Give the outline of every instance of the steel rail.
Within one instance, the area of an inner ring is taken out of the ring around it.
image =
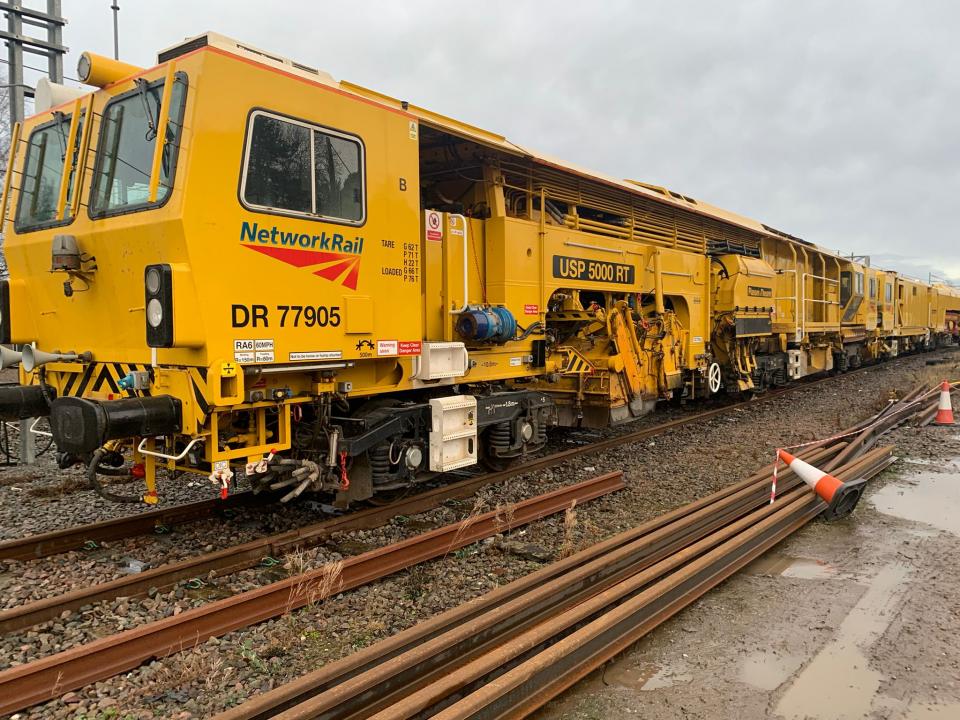
[[[388,638],[268,692],[223,715],[223,719],[266,718],[279,710],[303,701],[335,683],[372,667],[384,659],[408,651],[452,628],[470,625],[484,613],[524,593],[548,583],[557,577],[641,537],[653,533],[698,511],[714,507],[736,493],[762,482],[763,499],[768,498],[767,484],[770,480],[773,465],[769,464],[746,479],[689,504],[654,518],[636,527],[587,548],[568,558],[559,560],[480,597],[471,600]],[[836,448],[818,449],[798,455],[815,463],[843,447],[845,443],[838,443]],[[793,471],[785,470],[782,475],[786,480]]]
[[[231,496],[225,501],[218,498],[174,506],[169,508],[150,510],[137,514],[0,542],[0,560],[30,560],[81,548],[87,543],[117,540],[138,535],[155,533],[160,528],[206,519],[220,514],[225,510],[249,506],[259,502],[251,492],[241,492]]]
[[[636,641],[641,637],[807,523],[824,509],[825,505],[810,492],[802,492],[792,501],[759,510],[740,521],[737,533],[729,525],[723,542],[709,547],[703,540],[702,554],[686,549],[688,562],[679,567],[676,562],[660,580],[652,568],[527,632],[445,678],[446,687],[460,687],[466,694],[451,705],[442,702],[439,711],[430,715],[437,720],[523,718]],[[370,719],[403,718],[407,708],[393,707]],[[282,714],[276,717],[287,720],[298,715]],[[493,669],[497,677],[489,677]]]
[[[250,506],[264,501],[248,491],[229,496],[226,501],[214,498],[164,509],[152,510],[133,515],[0,542],[0,560],[8,559],[27,560],[81,548],[88,542],[108,541],[153,533],[159,527],[183,524],[212,517],[225,508]],[[511,468],[474,479],[486,484],[551,467],[571,458],[605,450],[627,443],[648,439],[686,425],[704,421],[735,410],[771,401],[791,392],[807,388],[836,379],[834,375],[826,375],[767,391],[759,396],[700,412],[636,431],[610,437],[583,447],[557,452]],[[874,364],[847,371],[846,375],[882,368],[883,364]]]
[[[87,643],[53,655],[0,672],[0,714],[12,712],[133,668],[152,658],[165,656],[194,646],[212,637],[283,614],[330,595],[356,587],[418,563],[439,557],[491,535],[520,526],[586,501],[625,488],[621,471],[607,474],[518,503],[506,512],[490,512],[344,560],[340,566],[328,566],[207,604],[167,618]]]
[[[211,572],[224,575],[257,565],[266,557],[277,556],[318,545],[337,532],[346,532],[382,526],[397,515],[411,515],[437,508],[445,501],[472,495],[487,484],[496,483],[514,476],[514,470],[506,470],[441,486],[383,506],[365,508],[342,516],[177,562],[160,566],[92,586],[74,589],[66,593],[0,611],[0,633],[12,632],[56,617],[63,611],[74,610],[87,604],[122,597],[137,597],[145,595],[151,588],[166,589],[184,580],[206,576]]]
[[[217,720],[247,720],[271,717],[294,706],[288,717],[323,717],[331,720],[366,717],[415,690],[446,676],[451,670],[563,608],[575,605],[759,508],[768,507],[770,466],[737,485],[737,492],[719,493],[625,532],[475,600],[269,692],[219,716]],[[805,456],[808,461],[817,462],[836,453],[844,444],[815,450]],[[801,482],[784,470],[780,503]],[[888,449],[844,467],[845,476],[874,461]]]
[[[468,683],[460,669],[484,657],[483,665],[490,673],[501,664],[492,660],[500,651],[500,646],[566,612],[583,612],[596,597],[615,587],[637,589],[735,534],[754,518],[778,511],[786,503],[801,496],[814,497],[807,489],[785,492],[774,507],[767,504],[766,477],[743,490],[637,538],[640,527],[618,536],[619,547],[600,552],[594,547],[580,554],[593,559],[544,582],[527,585],[524,592],[512,593],[466,623],[451,617],[441,632],[435,619],[429,636],[408,639],[400,653],[395,644],[379,654],[379,665],[370,658],[360,667],[349,658],[310,674],[313,696],[307,693],[302,679],[291,684],[300,692],[290,692],[286,685],[218,716],[216,720],[233,720],[274,717],[286,720],[321,717],[330,720],[349,720],[374,717],[414,717],[465,685],[486,677],[477,673]],[[845,467],[845,478],[876,462],[887,449]],[[795,487],[801,482],[794,477],[791,484]],[[377,651],[375,646],[366,651],[368,655]],[[722,520],[715,514],[727,513]]]

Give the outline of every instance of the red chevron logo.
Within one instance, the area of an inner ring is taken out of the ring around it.
[[[301,268],[321,266],[312,273],[331,281],[338,282],[349,289],[356,290],[362,256],[353,254],[318,251],[263,245],[243,245],[247,248],[269,256],[295,267]]]

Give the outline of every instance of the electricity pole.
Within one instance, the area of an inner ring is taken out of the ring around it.
[[[8,55],[10,100],[9,105],[11,127],[18,122],[22,122],[25,112],[25,99],[34,95],[33,89],[24,84],[24,52],[46,58],[48,74],[52,82],[63,83],[63,58],[67,49],[62,43],[62,31],[66,21],[61,15],[61,0],[46,0],[46,12],[26,7],[20,0],[14,0],[9,2],[0,2],[0,8],[7,17],[7,31],[0,30],[0,37],[7,43]],[[23,34],[25,25],[42,31],[47,35],[45,39]]]

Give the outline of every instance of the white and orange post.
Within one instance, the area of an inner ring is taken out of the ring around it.
[[[825,515],[826,519],[836,519],[847,515],[852,512],[859,500],[864,488],[865,480],[853,480],[845,483],[832,475],[817,468],[797,458],[781,449],[778,453],[778,458],[788,465],[790,469],[812,489],[828,506]]]
[[[947,381],[943,381],[940,387],[940,395],[937,414],[933,423],[937,425],[953,425],[955,424],[952,406],[951,395],[951,384]]]

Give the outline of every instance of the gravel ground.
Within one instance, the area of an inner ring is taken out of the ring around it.
[[[475,498],[409,518],[398,518],[382,528],[345,534],[318,549],[287,560],[286,568],[254,569],[212,581],[198,592],[183,588],[144,599],[126,599],[100,604],[0,640],[0,666],[14,665],[220,597],[277,579],[289,570],[317,567],[338,557],[354,554],[460,519],[470,513],[513,502],[610,470],[623,469],[628,489],[579,507],[573,527],[559,515],[512,533],[511,538],[541,547],[541,561],[516,556],[502,539],[481,543],[272,621],[216,638],[193,650],[63,696],[20,714],[21,718],[80,717],[205,717],[326,663],[540,567],[543,560],[585,546],[740,479],[772,459],[772,448],[823,436],[881,408],[892,393],[957,374],[956,355],[946,352],[904,359],[803,390],[637,444],[569,461],[562,466],[487,488]],[[48,593],[58,585],[75,584],[78,565],[91,566],[79,573],[82,577],[113,576],[134,550],[139,559],[182,557],[203,549],[204,528],[192,526],[184,535],[195,538],[186,543],[159,538],[178,547],[155,548],[156,539],[127,541],[106,549],[103,558],[71,554],[0,570],[0,588],[13,605]],[[83,518],[77,505],[98,506],[83,490],[56,497],[16,493],[17,510],[7,509],[9,487],[0,476],[1,521],[6,532],[7,518],[68,517],[68,525]],[[217,548],[268,529],[280,521],[248,518],[217,537]],[[936,452],[905,430],[897,452],[919,455]],[[584,442],[585,434],[558,433],[556,443]],[[928,360],[946,357],[950,363],[929,367]],[[662,422],[669,414],[659,413],[647,422]],[[28,520],[21,520],[14,535],[24,532]]]

